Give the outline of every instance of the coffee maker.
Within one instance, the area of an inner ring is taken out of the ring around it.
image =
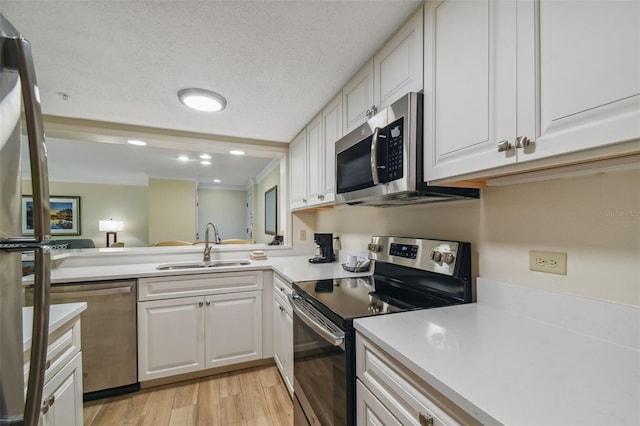
[[[329,263],[334,261],[335,259],[333,251],[333,233],[314,233],[314,241],[317,246],[316,253],[314,257],[309,259],[309,263]]]

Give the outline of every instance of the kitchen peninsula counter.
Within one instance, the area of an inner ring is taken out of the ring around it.
[[[353,323],[358,332],[483,424],[535,425],[640,425],[640,308],[598,301],[486,280],[478,277],[478,303],[358,319]]]
[[[82,259],[88,256],[80,256],[72,266],[66,266],[66,257],[62,265],[51,270],[51,284],[91,281],[102,281],[124,279],[130,279],[161,276],[169,276],[255,270],[272,270],[291,282],[337,278],[367,276],[371,272],[355,273],[345,271],[339,262],[319,264],[314,264],[307,262],[311,255],[300,255],[296,254],[270,257],[265,260],[251,260],[249,265],[224,266],[205,268],[162,270],[157,270],[158,266],[169,263],[192,262],[197,262],[201,260],[201,250],[182,252],[178,255],[170,252],[163,253],[159,252],[157,256],[143,256],[139,258],[139,263],[135,263],[135,253],[128,256],[116,256],[109,252],[101,262],[89,261],[87,266],[82,266]],[[213,260],[222,259],[249,259],[248,252],[223,252],[217,259],[212,252]],[[23,277],[23,285],[29,285],[34,281],[32,276]],[[99,254],[93,257],[103,257]]]

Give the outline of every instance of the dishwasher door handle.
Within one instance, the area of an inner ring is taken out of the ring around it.
[[[71,292],[61,291],[56,292],[56,288],[54,285],[52,288],[52,294],[59,296],[63,296],[67,298],[82,297],[99,296],[119,294],[130,294],[132,290],[132,286],[121,287],[102,289],[90,289]]]

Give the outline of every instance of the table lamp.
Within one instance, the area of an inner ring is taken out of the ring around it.
[[[115,220],[109,219],[111,220],[99,220],[99,231],[106,231],[106,247],[109,247],[113,243],[117,242],[117,232],[123,230],[123,221],[119,220]],[[110,244],[110,235],[113,235],[113,240]]]

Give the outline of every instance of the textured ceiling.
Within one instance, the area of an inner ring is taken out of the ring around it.
[[[32,44],[44,114],[210,134],[267,140],[288,143],[374,53],[421,1],[122,1],[0,1],[0,10]],[[190,87],[200,87],[218,92],[228,99],[228,107],[224,112],[215,114],[199,113],[189,110],[177,101],[176,91]]]

